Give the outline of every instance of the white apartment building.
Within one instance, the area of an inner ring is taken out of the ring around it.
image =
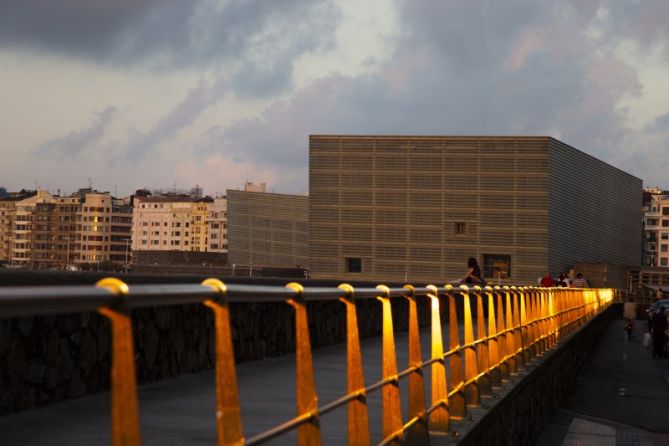
[[[132,251],[183,251],[206,252],[227,252],[227,225],[226,202],[224,197],[213,199],[209,197],[200,198],[186,195],[167,195],[152,197],[135,197],[133,212]]]
[[[649,188],[644,190],[644,231],[643,235],[644,259],[644,264],[647,266],[669,267],[669,191],[664,191],[658,188]]]

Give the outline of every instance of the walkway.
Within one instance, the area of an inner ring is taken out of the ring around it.
[[[669,445],[669,372],[666,359],[662,361],[653,359],[649,350],[643,347],[641,340],[648,325],[643,321],[637,321],[635,337],[627,343],[622,319],[611,323],[588,367],[579,376],[577,385],[565,404],[560,408],[539,442],[540,446],[604,445],[621,446],[664,446]]]

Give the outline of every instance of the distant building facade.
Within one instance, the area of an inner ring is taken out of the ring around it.
[[[61,268],[87,263],[98,263],[108,261],[122,264],[128,256],[132,212],[131,208],[126,201],[112,197],[109,193],[102,193],[89,189],[84,189],[68,197],[55,196],[42,190],[22,195],[18,194],[0,200],[0,259],[16,266],[38,269]]]
[[[245,191],[228,190],[226,194],[228,202],[228,260],[229,264],[281,267],[304,267],[308,261],[308,197],[304,196]]]
[[[643,217],[643,232],[644,266],[669,267],[669,192],[658,188],[649,188],[644,190]]]
[[[134,251],[164,251],[227,252],[227,211],[225,198],[200,197],[188,195],[174,195],[168,194],[157,196],[135,196],[133,212],[133,229],[132,246]]]
[[[577,262],[604,262],[635,265],[640,262],[642,181],[551,137],[348,136],[319,135],[310,137],[309,266],[313,276],[322,278],[446,282],[463,277],[469,256],[476,258],[486,279],[502,283],[534,283],[546,271],[566,271]]]

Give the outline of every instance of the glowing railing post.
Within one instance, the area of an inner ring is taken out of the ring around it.
[[[464,359],[465,381],[465,397],[467,406],[473,407],[480,406],[480,392],[477,378],[479,374],[477,357],[474,342],[475,342],[469,293],[467,285],[461,285],[460,288],[464,304]]]
[[[461,350],[458,319],[457,314],[456,295],[451,285],[446,285],[449,303],[449,351],[457,351],[449,357],[449,364],[451,391],[449,393],[449,402],[451,409],[451,418],[456,419],[461,419],[465,418],[467,414],[465,392],[464,394],[463,360]]]
[[[448,432],[450,420],[446,373],[440,312],[440,303],[437,288],[433,285],[428,285],[429,292],[431,319],[431,359],[436,360],[431,365],[431,400],[433,409],[429,418],[429,427],[431,432],[443,434]]]
[[[365,388],[363,368],[359,338],[357,314],[354,297],[354,288],[348,284],[343,284],[338,287],[345,292],[345,297],[339,299],[344,303],[346,308],[347,334],[347,390],[349,394],[355,392],[359,395],[348,403],[348,445],[353,446],[370,446],[370,437],[368,415],[368,409]]]
[[[318,401],[315,384],[306,305],[302,297],[303,287],[297,283],[290,283],[285,286],[295,292],[296,296],[287,301],[295,309],[296,345],[296,364],[297,404],[298,416],[308,419],[297,428],[299,446],[309,446],[322,444],[321,432],[319,424]]]
[[[217,404],[216,414],[217,440],[218,446],[237,445],[242,445],[244,441],[236,373],[229,313],[226,297],[227,288],[224,283],[216,279],[208,279],[202,282],[202,286],[209,286],[220,293],[219,299],[207,299],[203,304],[213,310],[215,327],[215,347],[216,351],[215,366]]]
[[[409,376],[408,391],[408,420],[413,421],[406,434],[406,443],[420,445],[429,444],[429,437],[427,423],[425,388],[422,366],[422,359],[419,332],[419,327],[417,305],[414,293],[414,287],[409,284],[404,287],[407,291],[404,297],[408,300],[409,310],[409,368],[416,368]]]
[[[522,288],[518,287],[512,286],[513,314],[514,338],[514,343],[516,354],[515,353],[516,363],[516,371],[524,369],[526,365],[524,353],[524,336],[521,315],[521,307],[523,298],[522,295]]]
[[[478,376],[478,383],[480,396],[492,397],[492,386],[489,373],[490,369],[489,351],[486,330],[486,324],[484,312],[482,291],[479,286],[474,286],[474,292],[476,297],[477,311],[476,349]]]
[[[514,311],[512,306],[512,302],[515,302],[515,291],[513,291],[508,286],[504,286],[506,307],[505,320],[505,324],[507,332],[505,337],[506,339],[506,345],[508,358],[509,371],[510,375],[514,375],[518,373],[518,345],[516,341],[517,337],[516,332],[516,326],[514,316]]]
[[[488,343],[489,357],[489,375],[492,387],[495,388],[500,388],[502,385],[499,340],[498,330],[496,322],[495,306],[492,287],[487,286],[485,289],[488,300],[488,333],[489,339]]]
[[[398,378],[396,354],[392,316],[392,309],[390,299],[390,291],[388,287],[380,284],[377,289],[381,293],[376,297],[382,304],[382,310],[383,314],[382,321],[382,380],[387,381],[382,388],[382,434],[384,439],[391,438],[397,443],[401,443],[403,438],[401,409],[400,404],[400,392]]]
[[[512,335],[505,323],[504,304],[504,298],[508,292],[502,291],[502,287],[496,286],[495,288],[495,292],[497,300],[497,317],[498,343],[499,367],[501,380],[506,381],[510,380],[510,368],[509,364],[510,360],[510,353],[508,340]]]
[[[135,358],[131,318],[130,311],[117,304],[114,308],[104,307],[98,309],[98,313],[107,318],[111,322],[112,342],[111,391],[112,446],[132,446],[141,444]],[[106,278],[97,282],[96,287],[104,288],[115,294],[119,300],[126,299],[129,293],[129,288],[125,283],[115,278]]]

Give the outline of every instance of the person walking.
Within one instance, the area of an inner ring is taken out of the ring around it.
[[[637,314],[636,304],[632,296],[629,296],[627,302],[625,302],[623,309],[623,317],[625,321],[625,329],[627,329],[629,325],[632,328],[628,334],[628,339],[631,338],[632,334],[634,331]]]

